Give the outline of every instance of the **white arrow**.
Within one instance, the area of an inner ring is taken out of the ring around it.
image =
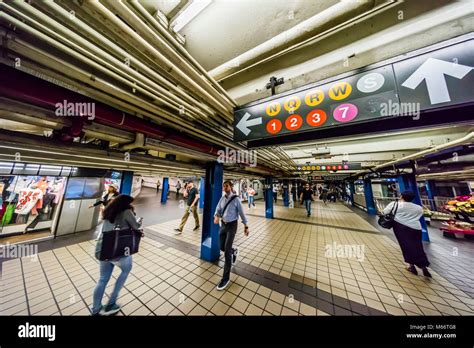
[[[432,58],[428,58],[413,74],[409,76],[402,86],[412,89],[414,89],[424,80],[426,80],[426,84],[431,104],[436,104],[451,101],[444,74],[460,79],[461,79],[473,69],[472,67],[436,59]]]
[[[254,126],[257,125],[262,124],[262,117],[257,118],[250,120],[248,119],[252,116],[250,113],[246,112],[242,118],[237,124],[236,127],[243,133],[247,136],[251,131],[248,127]]]

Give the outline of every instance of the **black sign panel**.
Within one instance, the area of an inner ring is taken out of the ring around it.
[[[356,170],[360,170],[361,168],[361,163],[332,163],[316,164],[318,163],[313,164],[309,163],[310,164],[301,165],[296,168],[299,171],[314,171],[318,172],[331,171],[339,171]]]
[[[466,41],[370,70],[355,74],[329,83],[313,85],[299,90],[292,94],[288,94],[238,109],[234,113],[234,141],[263,139],[332,128],[344,125],[348,126],[363,122],[369,122],[395,116],[404,116],[419,117],[421,110],[474,101],[472,90],[474,83],[474,75],[472,71],[474,64],[474,40],[470,39]]]
[[[394,76],[392,69],[388,66],[353,75],[338,81],[308,88],[287,96],[281,97],[236,111],[234,115],[234,141],[248,140],[337,126],[343,124],[365,121],[375,118],[383,117],[380,105],[384,103],[398,103]]]
[[[474,84],[474,72],[472,72],[474,65],[474,40],[465,42],[454,45],[393,64],[394,69],[398,84],[397,86],[399,93],[401,103],[419,103],[419,108],[423,110],[467,102],[474,100],[473,96]],[[409,104],[404,107],[408,108]]]

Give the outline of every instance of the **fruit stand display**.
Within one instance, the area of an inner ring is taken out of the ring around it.
[[[464,234],[465,237],[471,239],[474,237],[474,196],[458,196],[454,199],[449,201],[443,206],[443,210],[450,213],[453,217],[452,219],[445,223],[443,225],[440,229],[443,233],[444,236],[452,237],[456,234]]]

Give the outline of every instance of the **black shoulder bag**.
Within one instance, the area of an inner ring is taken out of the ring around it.
[[[394,220],[398,207],[398,202],[397,200],[389,213],[385,215],[381,215],[378,220],[378,224],[382,227],[388,229],[392,229],[394,224]]]
[[[142,233],[141,231],[130,228],[124,229],[120,229],[120,225],[116,225],[114,229],[115,230],[102,232],[97,243],[95,253],[96,258],[101,261],[107,260],[111,260],[126,256],[129,256],[138,252]]]

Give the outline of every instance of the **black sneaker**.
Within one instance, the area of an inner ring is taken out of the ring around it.
[[[222,291],[220,290],[224,290],[227,287],[230,282],[230,280],[225,280],[223,278],[217,286],[217,290]]]
[[[430,272],[429,272],[427,268],[423,268],[422,271],[424,276],[430,278],[432,278],[432,276]]]
[[[415,267],[416,266],[410,265],[412,266],[407,267],[407,270],[410,272],[415,275],[418,275],[418,273]]]
[[[235,264],[239,253],[239,251],[236,247],[236,249],[234,249],[234,251],[232,255],[232,264]]]
[[[120,311],[121,307],[120,305],[116,304],[111,304],[113,305],[108,305],[104,307],[104,315],[112,315]]]
[[[193,230],[194,231],[199,230],[200,226],[196,226]]]
[[[175,233],[175,235],[178,235],[182,233],[182,230],[178,229],[180,228],[175,228],[177,229],[174,229]]]

